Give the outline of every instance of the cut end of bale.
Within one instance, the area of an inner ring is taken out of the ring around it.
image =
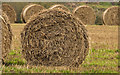
[[[36,4],[28,4],[30,5],[26,5],[23,9],[21,14],[21,18],[22,22],[26,23],[30,18],[32,16],[45,9],[43,6]]]
[[[33,4],[31,3],[27,5],[22,9],[22,11],[20,16],[21,18],[21,20],[24,24],[25,22],[25,21],[23,17],[23,13],[26,8],[31,5]]]
[[[70,12],[70,10],[66,7],[64,5],[59,4],[55,5],[54,5],[48,9],[59,9],[64,10],[68,12]]]
[[[116,6],[113,6],[105,10],[105,12],[103,14],[103,20],[105,25],[120,25],[120,15],[119,17],[120,13],[120,7]]]
[[[10,23],[15,23],[16,19],[17,21],[16,14],[16,13],[13,7],[8,4],[2,4],[2,8],[3,12],[7,15],[10,21]]]
[[[84,6],[80,6],[74,9],[76,10],[73,11],[74,17],[75,15],[78,19],[79,17],[79,21],[80,20],[86,25],[94,25],[95,24],[96,16],[94,11],[93,8],[89,7],[90,6],[82,5]]]
[[[23,50],[22,51],[23,55],[27,61],[28,64],[37,65],[54,66],[69,66],[78,67],[83,61],[88,53],[89,47],[88,37],[87,32],[83,24],[75,17],[70,13],[62,10],[54,9],[51,9],[41,12],[31,19],[29,21],[24,28],[24,29],[21,34],[21,42]]]

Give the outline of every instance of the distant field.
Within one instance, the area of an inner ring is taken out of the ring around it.
[[[88,34],[90,38],[90,42],[91,46],[89,51],[89,55],[87,56],[85,61],[77,68],[62,67],[53,67],[39,66],[35,66],[27,65],[25,60],[22,55],[21,51],[22,51],[20,40],[20,33],[23,29],[25,24],[13,24],[11,25],[12,29],[13,35],[12,49],[11,49],[9,54],[6,60],[5,61],[6,65],[3,65],[3,72],[12,72],[22,73],[26,72],[33,73],[39,73],[37,72],[44,73],[42,72],[47,73],[117,73],[118,71],[118,38],[118,27],[116,26],[105,26],[91,25],[86,27],[88,31]]]

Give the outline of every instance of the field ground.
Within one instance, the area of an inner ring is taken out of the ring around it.
[[[116,26],[105,26],[91,25],[86,27],[88,31],[89,38],[91,45],[89,52],[89,54],[86,58],[84,62],[78,68],[62,67],[53,67],[39,66],[35,66],[27,65],[25,60],[22,55],[21,50],[22,50],[20,42],[20,33],[23,29],[25,24],[12,24],[11,27],[12,25],[13,36],[14,34],[13,38],[12,49],[11,49],[9,54],[5,61],[6,65],[3,65],[3,70],[4,74],[6,71],[7,73],[10,72],[25,73],[23,72],[32,73],[39,73],[37,72],[44,73],[42,72],[47,73],[117,73],[118,71],[118,47],[118,27]]]

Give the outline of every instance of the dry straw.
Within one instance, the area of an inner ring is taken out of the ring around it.
[[[71,66],[78,67],[83,61],[88,53],[89,47],[88,37],[87,32],[84,26],[80,20],[79,20],[70,13],[63,10],[53,9],[48,9],[50,10],[45,10],[37,14],[36,15],[35,17],[31,18],[24,28],[24,29],[21,33],[21,42],[23,50],[22,51],[23,55],[29,64],[37,65],[54,66]]]
[[[68,12],[70,12],[70,10],[66,7],[64,5],[58,4],[56,5],[54,5],[49,8],[50,9],[60,9],[64,10]]]
[[[10,23],[14,23],[16,20],[16,13],[13,7],[8,4],[3,4],[2,7],[3,12],[7,15],[10,21]]]
[[[30,18],[32,16],[44,9],[46,9],[42,6],[37,4],[28,4],[30,5],[26,5],[23,9],[21,14],[21,18],[24,23],[26,23]]]
[[[80,6],[74,9],[76,10],[73,10],[73,14],[77,17],[86,25],[91,25],[95,24],[96,16],[94,11],[93,8],[89,7],[90,6],[82,5],[84,6]]]
[[[21,16],[21,21],[25,23],[25,21],[23,17],[23,13],[26,8],[31,5],[33,4],[31,3],[27,5],[22,9]]]
[[[10,22],[7,16],[3,11],[1,16],[0,14],[0,18],[1,20],[0,21],[2,22],[0,22],[2,26],[1,25],[2,29],[1,28],[0,32],[2,32],[2,59],[4,60],[8,54],[10,50],[12,41],[12,33],[10,25]]]
[[[109,8],[104,11],[103,16],[103,20],[105,25],[120,25],[120,17],[119,19],[120,15],[119,17],[120,13],[120,8],[117,6],[113,6]]]

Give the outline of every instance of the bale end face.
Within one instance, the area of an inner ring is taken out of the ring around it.
[[[84,26],[80,21],[71,14],[65,11],[56,9],[51,9],[41,12],[38,14],[28,22],[21,34],[21,41],[23,50],[22,51],[24,56],[28,63],[29,64],[37,65],[54,66],[73,66],[78,67],[83,61],[88,53],[88,51],[89,45],[87,32]]]
[[[2,4],[2,9],[4,13],[8,16],[10,23],[15,23],[15,22],[17,19],[16,13],[14,9],[11,5],[7,4]]]
[[[64,5],[56,4],[58,5],[54,5],[49,8],[50,9],[59,9],[57,10],[61,9],[59,10],[64,10],[68,12],[70,12],[70,10],[66,7]]]
[[[74,9],[73,12],[74,16],[75,16],[80,20],[86,25],[94,25],[95,24],[96,16],[94,11],[93,8],[89,7],[90,6],[82,5],[84,6],[80,6]]]
[[[120,25],[120,15],[119,17],[120,13],[120,7],[116,6],[113,6],[109,8],[104,11],[103,16],[103,20],[105,25]]]
[[[36,4],[30,4],[26,6],[25,6],[22,11],[21,16],[21,20],[25,23],[27,23],[31,16],[35,15],[36,14],[45,9],[43,6]]]

